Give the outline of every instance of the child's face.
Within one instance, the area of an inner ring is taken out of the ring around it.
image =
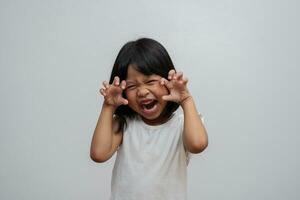
[[[140,115],[145,123],[152,125],[156,125],[162,123],[164,119],[160,116],[165,107],[167,103],[166,101],[162,99],[162,96],[166,95],[169,93],[166,87],[160,83],[162,77],[158,75],[150,75],[148,76],[141,73],[136,70],[131,66],[129,66],[127,73],[126,86],[125,93],[127,97],[129,107]]]

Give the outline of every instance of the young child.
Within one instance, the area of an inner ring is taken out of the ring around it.
[[[170,57],[164,47],[154,39],[142,38],[127,43],[121,48],[113,67],[109,83],[104,81],[100,92],[104,97],[102,109],[92,139],[90,153],[91,159],[97,162],[106,162],[117,150],[117,155],[112,173],[111,188],[111,200],[183,200],[187,199],[187,169],[190,153],[200,153],[208,146],[208,138],[201,114],[198,114],[193,98],[187,88],[188,79],[184,77],[182,72],[176,72]],[[183,114],[175,112],[179,106],[183,109]]]

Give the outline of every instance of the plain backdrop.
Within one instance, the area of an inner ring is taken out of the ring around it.
[[[209,146],[203,153],[194,155],[188,167],[188,186],[189,200],[300,200],[300,158],[299,154],[300,136],[299,120],[300,110],[299,27],[299,1],[259,0],[245,1],[231,0],[193,1],[155,0],[107,1],[93,0],[89,1],[53,0],[44,1],[32,0],[0,0],[0,87],[1,91],[0,106],[1,111],[0,142],[0,200],[76,200],[89,199],[108,200],[110,192],[110,179],[115,156],[105,163],[95,163],[89,158],[90,143],[103,100],[99,92],[102,81],[108,79],[116,56],[121,47],[128,41],[144,37],[151,37],[165,46],[178,70],[182,70],[189,79],[189,88],[196,102],[198,111],[202,113],[209,136]]]

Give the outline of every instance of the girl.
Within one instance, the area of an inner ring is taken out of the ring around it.
[[[208,139],[201,115],[197,112],[192,95],[188,92],[187,85],[188,80],[184,77],[182,72],[176,72],[170,57],[164,47],[154,39],[143,38],[138,40],[129,42],[122,47],[117,57],[113,67],[109,83],[104,82],[100,92],[104,97],[103,106],[94,133],[91,144],[90,155],[95,162],[106,162],[117,150],[117,155],[112,174],[111,189],[111,200],[187,200],[186,190],[187,182],[187,169],[190,153],[200,153],[208,146]],[[175,112],[179,106],[183,109],[183,115]]]

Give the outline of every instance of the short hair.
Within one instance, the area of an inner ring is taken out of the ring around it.
[[[130,64],[136,70],[145,75],[151,75],[155,74],[168,79],[168,72],[173,69],[175,70],[173,63],[168,53],[164,47],[158,42],[152,39],[148,38],[140,38],[139,40],[133,41],[128,42],[122,47],[117,56],[112,70],[109,83],[112,84],[115,76],[119,77],[121,81],[126,80],[127,76],[127,71]],[[115,111],[115,116],[119,123],[118,131],[123,130],[127,125],[126,118],[134,118],[138,114],[127,105],[120,105]],[[178,109],[179,105],[178,103],[169,101],[161,114],[161,116],[167,119]],[[126,97],[124,90],[123,92],[123,97]]]

